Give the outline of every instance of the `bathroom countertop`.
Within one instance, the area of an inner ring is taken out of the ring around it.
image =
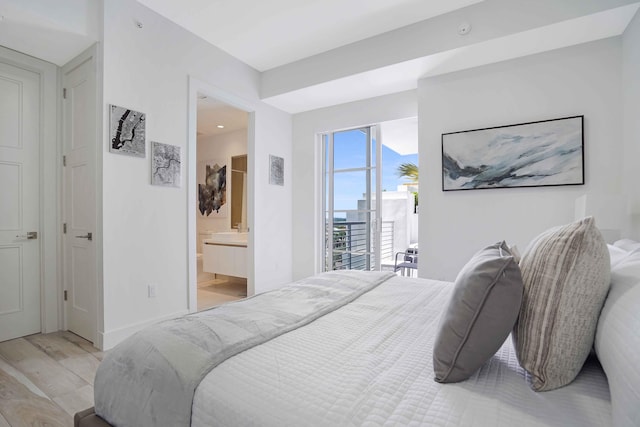
[[[213,233],[209,239],[204,239],[203,242],[204,244],[215,245],[222,245],[237,246],[246,247],[247,243],[248,233],[242,233],[234,231],[229,232],[223,232]]]

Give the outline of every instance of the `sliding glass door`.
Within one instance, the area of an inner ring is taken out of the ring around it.
[[[324,168],[324,197],[325,233],[324,270],[352,269],[363,270],[380,270],[380,238],[382,225],[380,216],[381,190],[381,144],[378,125],[323,134]]]

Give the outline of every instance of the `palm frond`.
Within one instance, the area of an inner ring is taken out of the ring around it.
[[[400,177],[404,177],[408,178],[412,182],[417,183],[419,180],[419,173],[418,166],[412,163],[404,163],[398,166],[397,173]]]

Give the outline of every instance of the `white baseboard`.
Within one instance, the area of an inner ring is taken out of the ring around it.
[[[161,321],[178,317],[189,314],[189,310],[180,310],[182,311],[140,322],[127,326],[109,331],[101,332],[99,330],[95,346],[103,351],[112,348],[119,343],[130,336],[146,327]]]

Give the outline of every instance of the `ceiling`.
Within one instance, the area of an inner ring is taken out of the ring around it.
[[[620,35],[640,8],[640,0],[180,0],[136,0],[141,4],[155,11],[260,71],[260,98],[266,103],[293,114],[417,88],[419,79]],[[0,44],[62,66],[100,38],[100,0],[0,0]],[[459,33],[461,27],[470,30]],[[123,10],[123,18],[130,12]]]
[[[248,113],[233,107],[225,103],[204,95],[198,95],[197,110],[197,133],[198,137],[205,137],[227,133],[248,128]],[[222,129],[217,126],[224,126]]]
[[[464,7],[483,0],[271,0],[137,0],[143,4],[260,71],[274,68],[307,57]]]
[[[408,118],[384,122],[380,124],[383,145],[384,145],[401,155],[418,154],[418,121],[417,117]]]
[[[263,101],[292,114],[402,91],[415,89],[419,79],[620,35],[637,12],[640,3],[636,0],[317,0],[137,0],[145,5],[261,72],[261,97]]]
[[[65,64],[96,42],[99,38],[99,2],[91,0],[0,0],[0,45],[10,48],[61,66]]]

